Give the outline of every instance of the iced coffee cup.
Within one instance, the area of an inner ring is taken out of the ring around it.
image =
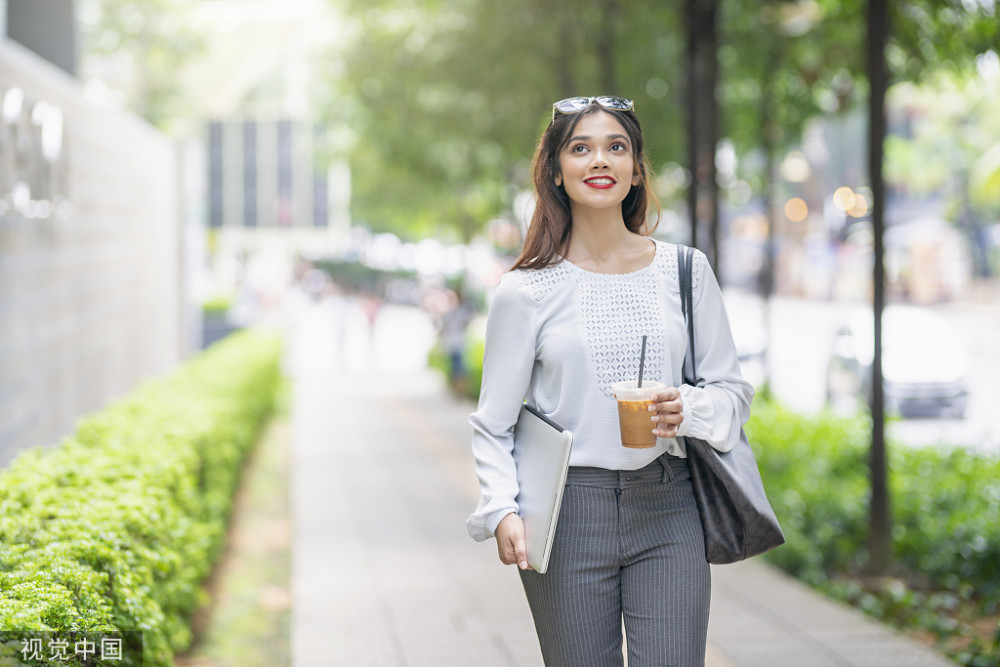
[[[617,401],[622,446],[632,448],[646,448],[656,446],[656,437],[652,432],[656,425],[652,420],[654,413],[648,410],[653,395],[662,392],[665,388],[664,383],[644,381],[641,388],[637,386],[636,380],[613,383],[612,388]]]

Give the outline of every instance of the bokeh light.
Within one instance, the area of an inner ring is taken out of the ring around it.
[[[808,206],[803,199],[796,197],[788,200],[785,205],[784,209],[786,217],[791,221],[796,223],[804,221],[807,217],[809,212]]]
[[[854,199],[853,205],[846,211],[851,217],[860,218],[866,216],[871,208],[868,200],[862,193],[853,191]]]
[[[850,211],[855,205],[855,194],[853,190],[846,186],[841,186],[835,190],[832,200],[834,205],[840,210],[844,212]]]
[[[788,182],[797,183],[805,182],[810,178],[812,171],[809,163],[805,155],[800,151],[790,151],[782,162],[780,168],[782,177]]]

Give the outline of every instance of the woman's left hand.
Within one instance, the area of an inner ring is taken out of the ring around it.
[[[654,435],[663,438],[672,438],[676,436],[678,428],[683,420],[683,404],[679,389],[675,387],[669,387],[653,396],[653,402],[649,407],[650,412],[655,412],[651,419],[655,422]]]

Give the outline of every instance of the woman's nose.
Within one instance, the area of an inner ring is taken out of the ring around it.
[[[609,166],[610,163],[606,151],[599,149],[594,151],[591,163],[591,168],[600,168]]]

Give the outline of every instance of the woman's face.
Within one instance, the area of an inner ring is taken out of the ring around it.
[[[568,143],[561,151],[559,157],[559,173],[556,177],[556,185],[563,185],[571,203],[571,208],[605,209],[620,206],[633,185],[638,185],[639,181],[633,147],[625,129],[614,116],[601,110],[582,117],[574,129]]]

